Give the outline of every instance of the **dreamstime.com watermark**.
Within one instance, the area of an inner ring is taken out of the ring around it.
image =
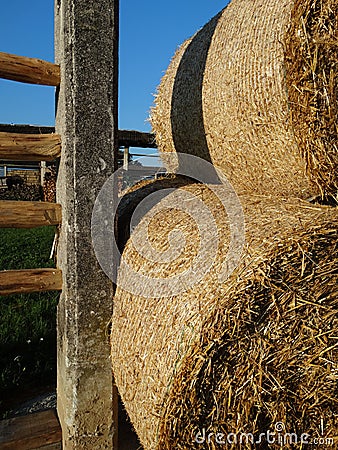
[[[119,251],[115,227],[115,218],[121,199],[114,201],[116,190],[123,172],[122,167],[108,179],[97,196],[93,209],[91,226],[93,247],[99,264],[108,277],[116,284],[127,292],[145,297],[166,297],[180,294],[190,289],[203,278],[211,268],[218,253],[220,237],[216,220],[212,212],[199,196],[194,195],[193,192],[172,187],[155,191],[146,196],[137,206],[130,220],[131,235],[130,240],[134,248],[142,258],[149,261],[156,267],[157,263],[170,263],[182,255],[188,238],[179,228],[172,230],[167,236],[169,247],[165,252],[157,252],[150,241],[148,227],[153,217],[162,211],[168,210],[175,215],[175,210],[182,211],[190,217],[198,227],[199,239],[199,250],[188,269],[170,277],[161,277],[161,273],[151,276],[135,269]],[[166,161],[169,167],[177,167],[175,174],[187,177],[208,187],[217,197],[227,216],[230,235],[228,250],[222,261],[222,265],[218,275],[219,283],[224,282],[236,268],[240,259],[245,241],[245,232],[244,215],[240,201],[234,189],[221,171],[205,160],[189,154],[174,153],[166,155]],[[141,164],[135,168],[139,170],[138,179],[147,174]]]
[[[298,434],[287,431],[283,422],[277,422],[274,426],[274,430],[268,430],[262,433],[255,434],[243,432],[233,433],[209,432],[204,428],[193,435],[193,441],[197,444],[210,444],[212,443],[221,446],[230,445],[253,444],[261,444],[265,443],[270,444],[276,444],[280,446],[297,444],[302,446],[311,445],[323,445],[329,447],[334,445],[334,438],[328,437],[317,437],[313,438],[307,433]]]

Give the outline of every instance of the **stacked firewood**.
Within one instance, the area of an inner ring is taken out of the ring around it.
[[[50,171],[46,173],[44,178],[43,193],[43,197],[44,201],[49,202],[55,202],[56,200],[56,173],[54,169],[51,169]]]
[[[37,185],[28,185],[24,184],[22,185],[15,185],[10,188],[12,189],[0,189],[0,200],[7,200],[11,201],[15,200],[22,201],[42,201],[42,191],[41,186]]]

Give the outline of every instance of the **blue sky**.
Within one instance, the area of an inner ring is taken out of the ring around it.
[[[162,2],[151,0],[120,0],[120,15],[119,106],[119,129],[134,129],[142,131],[150,131],[150,126],[147,120],[156,88],[176,49],[183,41],[192,35],[227,4],[229,0],[174,0]],[[53,27],[53,14],[54,4],[53,0],[11,0],[2,2],[0,17],[0,51],[54,61]],[[54,125],[54,87],[36,86],[0,80],[0,123],[20,123],[40,125]]]

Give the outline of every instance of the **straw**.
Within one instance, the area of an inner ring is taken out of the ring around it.
[[[227,7],[180,47],[174,56],[159,86],[151,116],[151,121],[160,152],[173,152],[191,153],[208,160],[221,168],[238,193],[289,195],[305,199],[319,196],[324,198],[337,195],[337,59],[337,2],[333,0],[273,0],[266,2],[259,0],[233,0]]]
[[[183,187],[165,198],[165,207],[155,205],[156,215],[150,210],[134,229],[132,236],[146,223],[148,236],[137,250],[130,238],[122,255],[132,269],[145,275],[144,286],[137,287],[152,289],[157,278],[169,279],[189,269],[203,246],[199,233],[199,224],[205,223],[204,212],[197,207],[187,215],[191,201],[185,194],[196,196],[209,209],[216,224],[218,244],[210,270],[203,274],[197,283],[178,295],[162,297],[160,292],[154,292],[154,298],[133,294],[122,288],[123,282],[130,282],[131,271],[120,271],[111,328],[112,361],[115,380],[127,411],[145,449],[164,449],[217,448],[214,438],[198,447],[195,437],[204,429],[214,433],[253,433],[258,440],[259,433],[274,432],[276,423],[282,422],[287,433],[307,433],[313,437],[337,437],[337,395],[338,333],[337,310],[337,209],[308,203],[299,199],[285,199],[241,194],[240,199],[245,215],[246,245],[235,272],[223,283],[218,282],[229,247],[230,225],[228,216],[217,195],[206,186],[193,184]],[[169,249],[171,230],[183,232],[182,251],[172,260],[159,263],[147,249],[148,241],[160,256]],[[259,448],[236,443],[225,448]],[[171,200],[172,208],[166,207]]]

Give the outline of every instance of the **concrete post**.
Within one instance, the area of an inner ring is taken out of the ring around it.
[[[113,285],[100,269],[93,251],[91,239],[91,215],[95,199],[104,182],[113,173],[117,160],[117,82],[118,40],[118,0],[55,0],[55,30],[56,62],[61,65],[61,83],[57,98],[56,131],[62,137],[62,151],[57,184],[57,201],[61,203],[63,216],[58,247],[58,265],[63,271],[63,289],[58,308],[58,350],[57,407],[62,429],[64,450],[82,450],[117,449],[117,395],[113,385],[108,334],[112,308]]]

